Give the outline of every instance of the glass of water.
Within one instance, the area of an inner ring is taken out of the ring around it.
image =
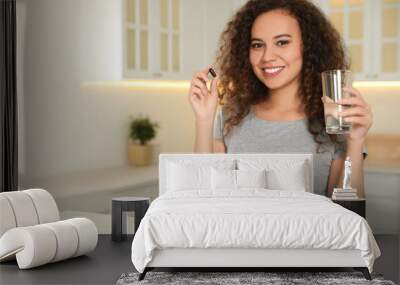
[[[326,127],[326,132],[329,134],[343,134],[350,133],[352,128],[352,124],[348,122],[345,122],[344,118],[339,116],[338,113],[352,106],[348,105],[341,105],[337,103],[340,99],[351,97],[350,93],[343,90],[344,87],[351,87],[352,85],[353,77],[351,71],[347,70],[329,70],[321,73],[322,81],[323,95],[324,111]]]

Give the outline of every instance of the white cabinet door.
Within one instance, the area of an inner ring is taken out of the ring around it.
[[[351,69],[355,74],[356,80],[364,79],[370,76],[369,74],[373,68],[373,62],[369,59],[370,47],[370,34],[368,27],[368,16],[370,13],[370,7],[367,0],[323,0],[319,2],[321,7],[334,26],[338,31],[344,40],[346,45],[346,51],[349,57],[351,65]]]
[[[123,25],[124,41],[123,46],[124,76],[127,78],[148,78],[173,77],[178,78],[182,72],[182,59],[181,55],[182,47],[181,33],[182,21],[181,0],[123,0]]]
[[[377,43],[376,50],[377,64],[376,68],[378,73],[383,80],[400,80],[400,0],[381,0],[376,10],[378,15],[377,16],[381,24],[378,26],[379,30],[377,33],[378,37],[375,42]]]
[[[400,79],[400,0],[320,0],[315,1],[322,9],[342,36],[345,42],[351,63],[351,68],[355,73],[355,80],[396,80]]]
[[[219,38],[233,14],[248,0],[124,0],[124,18],[123,22],[124,32],[124,75],[129,78],[149,78],[190,79],[193,73],[213,63],[219,46]],[[313,0],[327,15],[344,39],[356,80],[400,80],[400,0]]]
[[[182,2],[183,19],[182,36],[183,49],[182,53],[183,63],[183,75],[184,79],[190,79],[194,72],[205,68],[209,65],[213,64],[216,58],[219,46],[219,40],[222,33],[226,28],[236,6],[233,0],[200,0],[186,0]]]
[[[129,77],[135,74],[140,74],[143,78],[150,70],[151,64],[149,54],[149,48],[151,39],[150,32],[152,24],[149,20],[150,11],[152,10],[151,1],[147,0],[123,0],[123,46],[124,76]]]
[[[226,28],[231,16],[233,15],[233,9],[234,9],[232,0],[202,0],[202,2],[205,7],[205,11],[203,24],[204,32],[204,67],[213,63],[216,57],[219,46],[219,40],[222,33]]]
[[[181,42],[181,24],[182,20],[181,5],[181,0],[158,0],[156,6],[159,10],[160,17],[156,18],[160,21],[155,25],[155,31],[156,35],[155,46],[159,48],[155,50],[155,55],[158,60],[155,69],[165,75],[178,75],[181,71],[182,60],[181,55],[182,46]]]
[[[202,68],[204,64],[203,51],[203,11],[204,9],[202,1],[194,0],[182,0],[181,5],[182,3],[182,68],[183,72],[182,79],[190,79],[194,72]]]
[[[135,0],[124,0],[124,73],[126,78],[190,79],[194,72],[204,68],[214,62],[219,45],[219,38],[226,26],[237,1],[229,0]]]

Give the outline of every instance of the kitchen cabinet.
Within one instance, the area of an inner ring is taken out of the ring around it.
[[[349,57],[351,62],[351,68],[355,75],[355,80],[399,80],[400,74],[400,0],[320,0],[314,2],[323,10],[344,39]]]
[[[124,76],[127,80],[131,78],[150,79],[190,79],[195,72],[213,63],[218,47],[219,37],[233,12],[243,1],[231,0],[136,0],[123,0],[123,56]]]
[[[124,0],[123,10],[123,46],[124,78],[173,79],[190,79],[193,73],[213,63],[219,45],[219,37],[231,17],[238,8],[245,4],[246,0],[132,0]],[[344,39],[346,49],[351,61],[351,68],[355,75],[355,80],[400,80],[400,0],[313,0],[328,17]]]
[[[181,31],[181,21],[182,17],[181,6],[181,0],[123,0],[123,54],[124,78],[153,78],[162,77],[162,75],[178,75],[181,71],[182,60],[181,53],[182,48]]]

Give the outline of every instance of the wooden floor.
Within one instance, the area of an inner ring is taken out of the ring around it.
[[[109,235],[100,235],[98,245],[95,251],[88,255],[28,270],[19,270],[15,261],[0,264],[0,285],[17,284],[115,284],[121,274],[125,272],[133,272],[134,268],[131,262],[130,256],[131,238],[124,242],[118,243],[112,242]],[[382,256],[376,261],[374,268],[374,272],[384,274],[386,279],[399,283],[400,267],[400,239],[398,235],[377,235],[376,239],[382,252]]]

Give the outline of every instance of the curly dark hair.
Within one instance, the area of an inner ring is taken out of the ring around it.
[[[320,146],[326,137],[323,104],[321,99],[322,93],[321,72],[326,70],[339,69],[348,69],[349,65],[346,58],[344,44],[338,32],[320,10],[312,3],[306,0],[250,0],[238,11],[228,23],[226,28],[220,37],[219,48],[216,62],[220,70],[219,102],[223,109],[225,118],[224,135],[228,134],[234,125],[238,125],[241,121],[250,111],[250,105],[254,105],[267,99],[269,90],[255,75],[250,64],[249,53],[251,41],[251,32],[252,26],[257,17],[264,13],[278,9],[286,12],[297,20],[300,28],[303,47],[302,54],[303,62],[300,79],[299,91],[307,119],[308,130],[313,136],[316,143]],[[337,142],[336,136],[329,135],[332,142]]]

